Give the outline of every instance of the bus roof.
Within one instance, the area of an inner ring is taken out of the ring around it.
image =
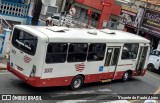
[[[47,42],[86,42],[84,41],[89,42],[95,43],[100,42],[104,43],[107,42],[121,43],[119,42],[134,43],[150,43],[150,41],[144,38],[137,35],[122,31],[118,30],[100,29],[90,29],[72,28],[60,27],[52,26],[54,27],[38,26],[31,26],[21,25],[17,25],[14,27],[19,27],[19,26],[25,30],[36,32],[34,31],[37,30],[36,34],[35,32],[34,34],[38,36],[42,35],[42,33],[47,36],[49,41]]]

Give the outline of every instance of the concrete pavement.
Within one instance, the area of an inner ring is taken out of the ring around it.
[[[7,64],[8,58],[4,57],[6,58],[0,58],[0,72],[2,70],[6,70],[7,66]]]

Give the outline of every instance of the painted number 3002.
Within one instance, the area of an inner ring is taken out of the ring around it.
[[[53,70],[53,68],[45,68],[44,71],[44,73],[51,73]]]

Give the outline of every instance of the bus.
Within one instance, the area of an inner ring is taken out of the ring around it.
[[[12,36],[10,48],[10,55],[7,66],[8,71],[15,75],[30,85],[36,87],[64,86],[69,86],[72,90],[76,90],[82,87],[82,85],[86,83],[97,82],[109,82],[113,80],[121,79],[122,81],[126,81],[130,78],[134,76],[144,76],[146,71],[149,54],[150,48],[150,41],[137,35],[122,31],[118,30],[100,29],[89,29],[71,28],[52,26],[54,27],[36,26],[15,25],[12,32]]]

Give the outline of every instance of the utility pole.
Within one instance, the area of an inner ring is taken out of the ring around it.
[[[37,25],[38,23],[39,18],[41,11],[42,5],[42,1],[40,0],[34,0],[34,5],[33,12],[33,16],[31,24],[33,25]]]

